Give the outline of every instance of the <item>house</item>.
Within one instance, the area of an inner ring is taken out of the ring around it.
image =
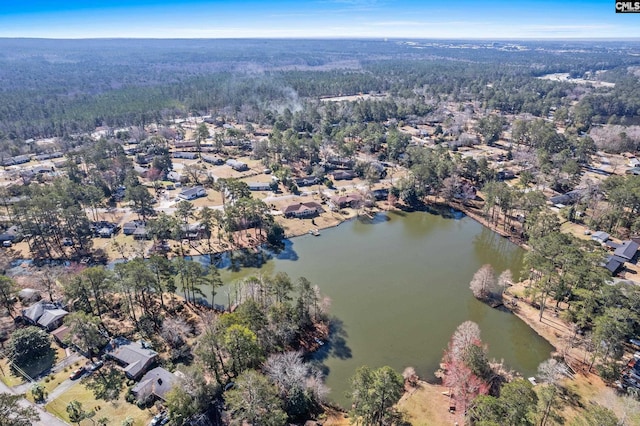
[[[150,238],[150,236],[145,226],[141,226],[141,227],[136,228],[134,232],[133,233],[133,238],[136,240],[141,240],[145,239],[145,240]]]
[[[324,211],[321,205],[315,202],[306,202],[304,203],[297,203],[289,205],[283,209],[283,213],[285,217],[295,217],[299,218],[306,217],[312,217]]]
[[[614,250],[614,256],[618,256],[628,262],[631,262],[635,257],[640,246],[639,244],[631,240],[627,240],[622,242],[619,247]]]
[[[496,175],[496,179],[501,181],[514,179],[515,178],[515,174],[513,171],[509,170],[500,170],[502,171],[498,171]]]
[[[189,140],[191,141],[177,141],[173,144],[176,149],[194,148],[197,146],[195,141],[193,140]]]
[[[212,155],[202,155],[202,160],[213,165],[221,165],[225,163],[223,159],[219,157]]]
[[[355,163],[353,159],[347,158],[336,157],[332,157],[327,160],[327,162],[329,165],[347,168],[349,168],[353,167]]]
[[[190,239],[200,239],[206,237],[206,227],[202,223],[196,222],[197,223],[182,225],[181,229],[184,234],[184,237]]]
[[[23,164],[28,162],[32,159],[30,155],[20,155],[18,156],[11,157],[3,159],[2,160],[1,165],[3,166],[7,166]]]
[[[356,177],[356,173],[354,171],[350,170],[339,170],[337,171],[336,171],[331,174],[334,180],[338,181],[339,180],[351,180]]]
[[[97,232],[98,236],[102,238],[110,238],[114,235],[115,231],[115,228],[109,227],[103,227],[97,230]]]
[[[614,276],[616,275],[624,269],[625,260],[616,256],[612,255],[607,257],[601,265],[606,269]]]
[[[389,189],[385,188],[379,188],[381,189],[376,189],[371,192],[376,200],[384,200],[388,198],[389,194]]]
[[[99,221],[97,222],[93,222],[91,226],[93,232],[95,236],[105,238],[111,238],[119,229],[118,225],[114,223],[106,221]]]
[[[549,201],[553,204],[571,205],[577,203],[584,195],[586,191],[580,190],[575,190],[565,193],[567,194],[562,194],[550,197]]]
[[[601,231],[597,231],[599,232],[596,232],[591,235],[591,239],[599,243],[605,243],[608,239],[609,241],[610,236],[608,233]]]
[[[178,380],[178,376],[161,367],[156,367],[145,374],[141,379],[131,390],[132,394],[140,401],[144,401],[151,397],[153,397],[164,401],[166,395],[176,384]]]
[[[171,172],[167,173],[167,180],[173,182],[177,182],[181,181],[182,177],[182,176],[179,172],[175,171],[169,171]]]
[[[61,346],[62,347],[66,347],[66,345],[65,341],[71,330],[68,326],[64,325],[62,325],[50,333],[53,337],[57,344]]]
[[[270,191],[271,189],[271,183],[267,182],[250,182],[252,183],[248,183],[249,190],[254,191]]]
[[[60,326],[64,317],[68,314],[67,310],[62,309],[58,304],[41,301],[27,308],[22,311],[22,317],[28,322],[34,325],[42,326],[48,330],[52,330]]]
[[[59,158],[63,157],[63,153],[59,151],[51,153],[46,153],[34,156],[34,159],[38,161],[43,161],[51,159]]]
[[[355,194],[350,194],[339,196],[335,196],[331,198],[331,202],[334,207],[337,208],[354,207],[358,205],[362,200],[362,195],[353,193]]]
[[[198,198],[206,196],[206,190],[201,186],[195,186],[197,187],[187,188],[183,189],[178,195],[180,199],[189,201]]]
[[[142,375],[147,369],[157,359],[158,353],[137,342],[133,342],[121,337],[119,337],[112,340],[105,348],[105,353],[107,357],[114,360],[124,367],[123,370],[127,378],[136,379]]]
[[[194,160],[198,158],[198,153],[196,152],[190,152],[178,151],[173,153],[173,158]]]
[[[132,235],[135,233],[136,229],[140,227],[144,228],[145,227],[145,223],[146,222],[142,221],[135,220],[130,222],[125,223],[122,227],[123,234],[126,235]]]
[[[236,171],[245,171],[249,169],[247,164],[233,159],[226,160],[226,164]]]
[[[45,310],[38,320],[37,324],[49,331],[53,330],[61,326],[63,320],[65,316],[69,314],[66,310],[57,308],[55,309]]]
[[[29,302],[36,302],[40,300],[41,300],[41,295],[39,291],[34,289],[29,288],[25,288],[21,290],[20,290],[17,295],[20,301],[24,303]]]
[[[319,183],[319,179],[316,177],[311,176],[307,177],[301,178],[295,180],[296,186],[301,187],[309,186],[314,185]]]

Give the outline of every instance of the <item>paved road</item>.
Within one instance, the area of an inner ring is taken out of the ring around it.
[[[18,403],[23,407],[34,407],[40,416],[40,420],[33,423],[33,425],[38,426],[68,426],[68,424],[58,418],[47,412],[42,408],[36,404],[33,404],[27,400],[23,398]],[[3,393],[16,394],[13,390],[2,382],[0,380],[0,392]]]

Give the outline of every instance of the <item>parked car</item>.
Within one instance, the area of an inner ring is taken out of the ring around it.
[[[84,366],[75,370],[71,373],[69,377],[71,380],[75,380],[82,376],[84,374],[85,370]]]
[[[150,423],[149,422],[149,426],[161,426],[166,424],[169,420],[168,414],[166,412],[162,412],[153,417]]]
[[[103,366],[104,364],[104,362],[100,360],[94,363],[88,362],[86,366],[86,369],[91,372],[93,372],[97,370]]]

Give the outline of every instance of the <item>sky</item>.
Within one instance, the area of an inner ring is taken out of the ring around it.
[[[260,1],[144,0],[0,0],[0,37],[69,38],[407,38],[488,39],[640,38],[640,14],[615,14],[615,0],[510,0],[453,0],[266,0]]]

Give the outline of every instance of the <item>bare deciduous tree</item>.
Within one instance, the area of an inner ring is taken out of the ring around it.
[[[502,293],[503,293],[508,286],[513,284],[513,278],[511,270],[505,270],[499,275],[497,283],[498,287]]]
[[[470,288],[476,298],[483,300],[488,299],[491,297],[496,288],[497,283],[494,270],[491,265],[485,264],[475,273],[470,283]]]

